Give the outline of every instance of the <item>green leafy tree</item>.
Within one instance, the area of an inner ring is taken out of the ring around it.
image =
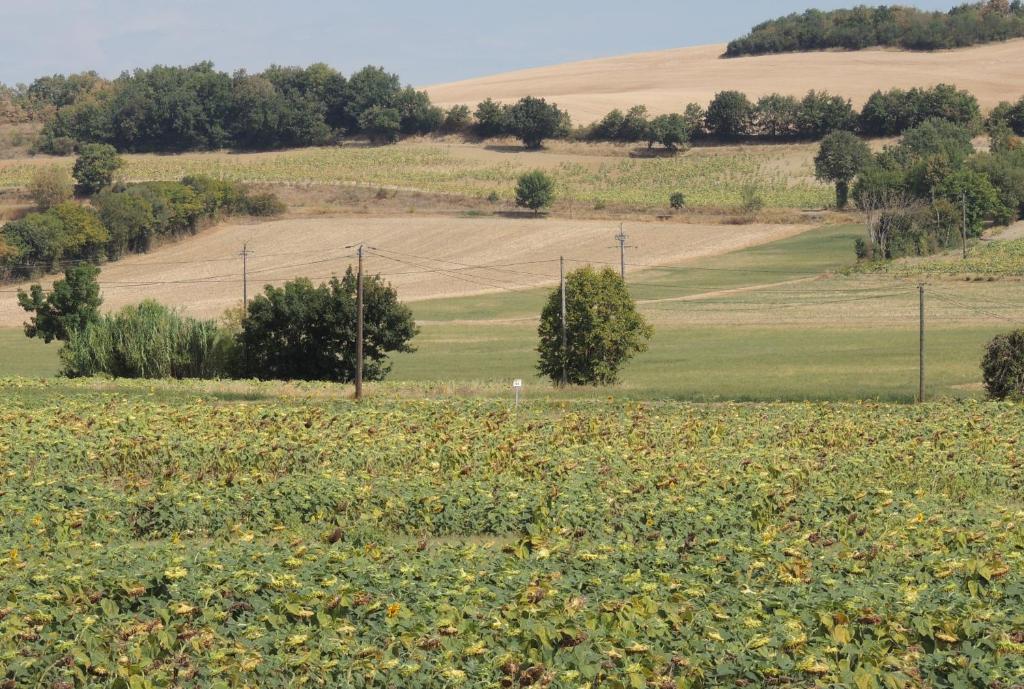
[[[38,168],[33,174],[29,186],[29,193],[38,208],[44,211],[71,199],[74,191],[74,183],[66,169],[55,165]]]
[[[994,399],[1005,399],[1024,400],[1024,330],[1016,330],[1006,334],[997,336],[988,345],[982,363],[983,378],[988,395]]]
[[[511,133],[522,141],[527,148],[537,149],[542,147],[544,140],[556,137],[564,127],[565,118],[561,110],[554,104],[549,104],[545,100],[527,96],[508,109],[508,126]]]
[[[648,135],[650,127],[647,108],[643,105],[638,105],[630,108],[625,115],[619,129],[618,140],[625,142],[636,142],[644,140]]]
[[[687,127],[687,122],[683,115],[677,113],[661,115],[653,119],[650,124],[649,147],[655,142],[659,143],[671,152],[688,145],[690,140],[690,133]]]
[[[342,279],[333,278],[328,283],[315,286],[307,279],[301,278],[279,287],[266,286],[264,292],[250,302],[240,339],[248,364],[248,373],[260,379],[352,381],[355,375],[356,311],[357,277],[349,267]],[[414,352],[410,342],[418,331],[409,308],[398,301],[397,291],[378,276],[364,277],[364,377],[368,380],[383,380],[390,371],[389,352]]]
[[[359,127],[369,138],[373,143],[382,144],[392,144],[398,141],[401,131],[401,114],[397,109],[379,106],[373,106],[361,114],[359,118]]]
[[[479,103],[474,115],[476,121],[475,128],[477,134],[483,138],[489,138],[502,136],[508,133],[509,124],[508,107],[489,98]]]
[[[607,385],[615,383],[622,365],[638,353],[645,352],[654,330],[637,310],[624,282],[616,272],[607,268],[599,271],[588,266],[569,273],[566,277],[566,348],[562,345],[561,312],[561,292],[557,289],[552,292],[542,312],[539,330],[539,372],[556,382],[562,381],[564,373],[566,383],[577,385]]]
[[[123,165],[123,161],[114,147],[108,144],[84,144],[81,148],[73,169],[73,175],[77,183],[76,188],[77,193],[84,195],[93,195],[111,184],[115,172]]]
[[[755,106],[754,117],[757,133],[762,136],[773,139],[784,139],[794,137],[797,133],[797,126],[800,110],[800,104],[795,97],[774,93],[760,98]]]
[[[956,170],[944,179],[936,188],[936,195],[947,200],[962,211],[966,208],[966,228],[962,228],[964,243],[968,237],[980,235],[985,220],[1003,218],[1007,212],[1000,200],[998,192],[986,176],[974,170],[965,168]]]
[[[516,206],[527,208],[537,213],[542,209],[550,206],[554,199],[554,180],[541,169],[525,173],[518,178],[516,190]]]
[[[706,125],[710,134],[724,140],[732,140],[751,135],[755,109],[745,94],[737,91],[725,91],[717,94],[707,110],[706,119]]]
[[[39,284],[32,285],[28,292],[19,289],[17,297],[20,307],[33,315],[25,325],[25,335],[31,338],[42,338],[47,344],[53,340],[67,341],[73,332],[82,330],[86,325],[97,320],[102,299],[97,278],[101,270],[93,265],[83,264],[66,270],[63,279],[56,280],[47,294]]]
[[[848,200],[850,183],[871,160],[871,153],[867,144],[850,132],[838,131],[828,135],[822,142],[815,160],[815,170],[817,179],[834,183],[836,188],[836,206],[840,209],[845,208]]]

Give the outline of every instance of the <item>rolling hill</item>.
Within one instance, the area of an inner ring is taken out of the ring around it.
[[[858,108],[874,90],[896,87],[929,86],[947,82],[974,93],[986,110],[1002,100],[1015,100],[1024,94],[1024,81],[1019,68],[1024,62],[1024,39],[969,48],[928,53],[881,49],[847,52],[834,51],[723,59],[724,45],[711,45],[612,57],[520,71],[426,87],[432,101],[443,106],[466,103],[472,106],[489,97],[506,102],[528,95],[548,98],[568,110],[577,124],[585,124],[598,119],[612,109],[644,104],[655,114],[680,110],[688,102],[708,103],[718,91],[733,89],[743,91],[754,98],[773,92],[802,95],[812,88],[848,96]]]

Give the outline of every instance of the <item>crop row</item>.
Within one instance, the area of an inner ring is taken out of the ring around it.
[[[499,403],[271,401],[240,403],[148,400],[105,393],[58,398],[19,395],[0,404],[0,676],[20,686],[95,686],[618,687],[803,686],[911,687],[1010,686],[1024,682],[1024,509],[1019,501],[1024,481],[1019,435],[1024,409],[1009,405],[969,403],[912,408],[882,405],[695,405],[537,404],[514,411]]]

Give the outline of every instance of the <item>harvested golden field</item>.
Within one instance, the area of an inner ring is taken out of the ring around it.
[[[479,217],[349,217],[289,219],[251,224],[230,223],[203,232],[195,237],[104,266],[100,280],[107,310],[149,298],[182,308],[194,316],[213,317],[242,302],[242,261],[238,254],[245,242],[253,253],[249,259],[250,297],[268,283],[277,284],[301,276],[323,281],[356,262],[350,244],[367,243],[366,270],[384,275],[407,301],[518,290],[558,283],[558,257],[611,262],[619,260],[614,238],[619,226],[605,221],[534,218]],[[630,260],[637,263],[671,263],[721,254],[799,234],[809,226],[751,224],[738,226],[667,223],[629,223]],[[14,297],[15,285],[0,289],[0,326],[16,326],[26,320]],[[486,263],[487,269],[472,269]]]
[[[1020,65],[1024,63],[1024,39],[957,50],[927,53],[879,49],[850,52],[820,52],[723,59],[724,44],[634,54],[545,67],[426,87],[433,102],[446,106],[463,103],[473,105],[489,97],[508,102],[528,95],[549,98],[568,110],[577,123],[590,123],[611,110],[644,103],[653,113],[680,111],[687,102],[708,103],[718,91],[736,89],[755,97],[773,92],[800,95],[813,88],[847,96],[859,107],[874,90],[951,83],[975,93],[984,108],[989,108],[1004,100],[1019,98],[1024,92],[1024,80],[1020,75]]]

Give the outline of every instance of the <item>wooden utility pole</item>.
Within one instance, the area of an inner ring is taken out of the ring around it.
[[[919,287],[919,384],[918,399],[919,403],[924,403],[926,394],[925,385],[925,284],[920,282]]]
[[[567,323],[565,270],[564,257],[560,257],[560,297],[561,301],[560,314],[562,374],[561,379],[561,386],[567,385]]]
[[[363,365],[363,339],[364,319],[363,296],[363,246],[359,245],[357,251],[358,261],[357,284],[357,312],[356,345],[355,388],[355,399],[358,401],[362,399]]]
[[[625,248],[636,248],[632,246],[627,246],[625,242],[627,241],[628,237],[625,233],[620,222],[620,232],[615,237],[618,243],[620,252],[620,275],[622,280],[625,281]]]
[[[243,259],[243,321],[247,316],[247,306],[248,302],[247,293],[247,259],[251,252],[247,251],[247,243],[244,243],[240,255]]]
[[[962,255],[963,259],[967,259],[967,238],[968,234],[967,219],[966,192],[963,192],[962,201],[963,216],[962,233]]]

